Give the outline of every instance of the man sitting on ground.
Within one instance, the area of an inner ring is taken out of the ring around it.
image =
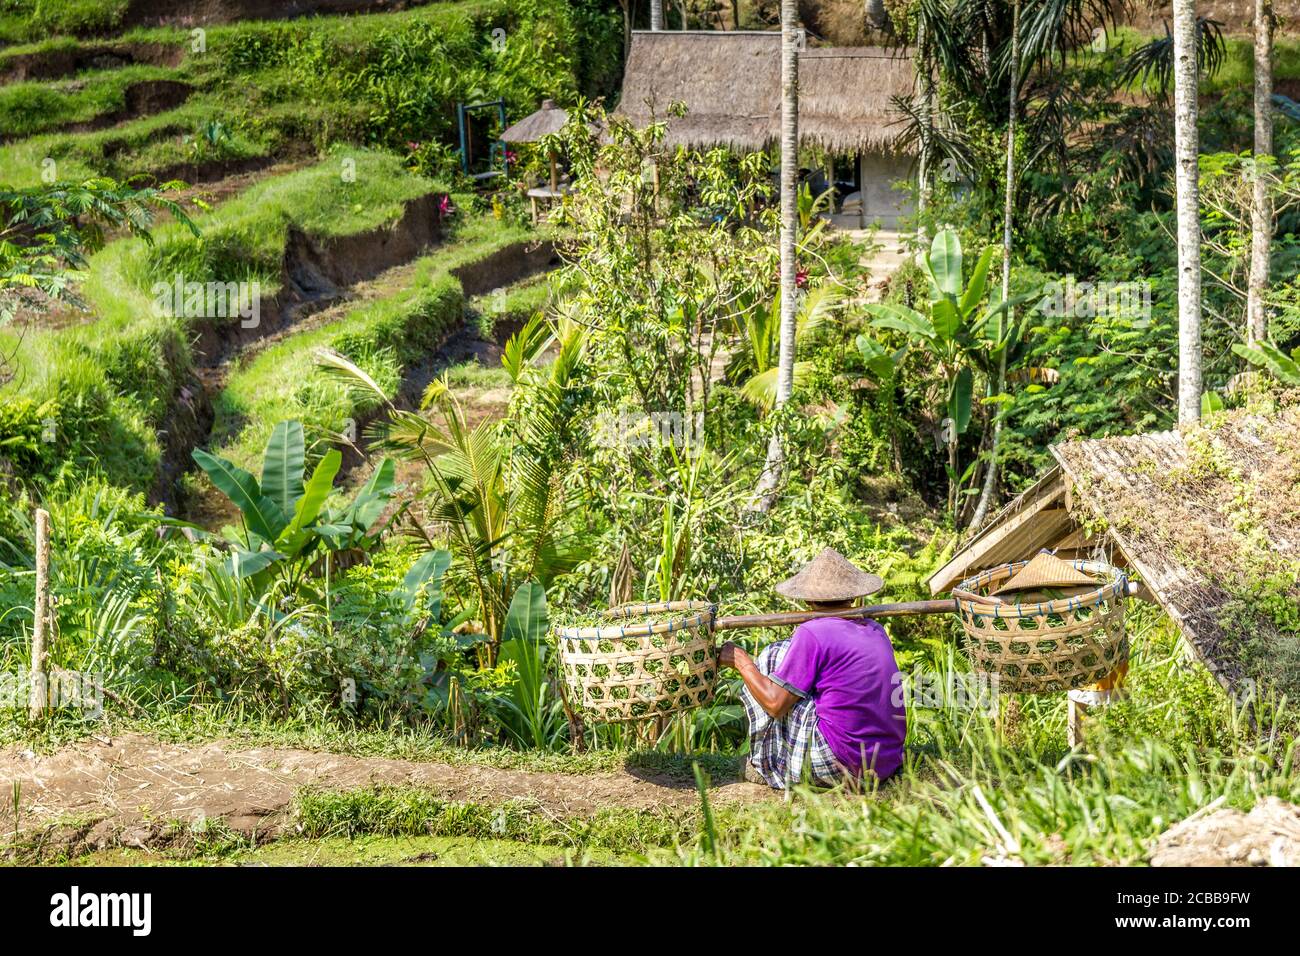
[[[745,778],[783,790],[803,780],[826,787],[847,779],[888,778],[902,763],[906,724],[899,673],[889,638],[880,623],[864,618],[825,617],[801,624],[790,638],[768,645],[754,661],[745,650],[728,641],[720,650],[719,665],[736,668],[744,682],[742,697],[749,723],[750,754],[745,763]],[[857,598],[878,592],[884,585],[878,576],[863,572],[829,547],[798,573],[776,587],[779,594],[804,603],[813,611],[848,610]]]

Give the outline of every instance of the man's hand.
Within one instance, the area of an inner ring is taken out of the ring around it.
[[[736,667],[736,658],[737,652],[742,650],[735,642],[727,641],[720,647],[718,655],[718,663],[720,667],[728,667],[732,668]]]
[[[772,717],[779,719],[789,712],[799,698],[784,687],[776,683],[759,671],[753,660],[745,650],[734,642],[727,641],[718,649],[718,667],[731,667],[738,671],[745,685],[761,707]]]

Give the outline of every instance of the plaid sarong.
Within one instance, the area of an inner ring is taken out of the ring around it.
[[[747,687],[742,686],[741,695],[749,725],[750,753],[748,759],[768,785],[776,789],[786,789],[803,780],[806,770],[809,782],[830,787],[843,779],[843,772],[819,728],[815,702],[787,685],[781,685],[801,697],[782,719],[774,719],[760,706]],[[760,673],[771,678],[788,650],[790,641],[786,639],[772,643],[760,653],[755,662]]]

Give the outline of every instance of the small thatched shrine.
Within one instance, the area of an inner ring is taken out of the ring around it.
[[[1291,692],[1300,686],[1300,404],[1290,404],[1268,414],[1232,412],[1187,430],[1063,443],[1050,449],[1057,465],[1011,503],[928,580],[932,592],[942,594],[981,569],[1031,557],[1045,548],[1064,558],[1102,557],[1139,575],[1148,599],[1158,602],[1182,632],[1191,648],[1226,688],[1246,678],[1265,680]]]
[[[780,141],[780,33],[740,31],[634,31],[618,111],[638,126],[665,119],[671,103],[685,103],[687,114],[669,121],[667,143],[700,148],[726,146],[742,150],[760,150]],[[893,149],[901,117],[892,107],[892,97],[909,95],[913,91],[914,73],[910,52],[871,47],[806,48],[799,54],[799,128],[801,142],[849,160],[836,163],[829,179],[839,184],[838,224],[855,228],[875,222],[892,229],[907,212],[906,195],[893,187],[896,182],[911,177],[912,158]]]

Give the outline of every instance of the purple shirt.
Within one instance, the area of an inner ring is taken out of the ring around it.
[[[771,676],[790,690],[815,701],[819,727],[832,752],[851,772],[860,773],[864,765],[882,779],[892,774],[902,762],[906,728],[905,711],[898,688],[898,669],[891,643],[883,627],[875,621],[823,617],[798,626],[785,656]]]

